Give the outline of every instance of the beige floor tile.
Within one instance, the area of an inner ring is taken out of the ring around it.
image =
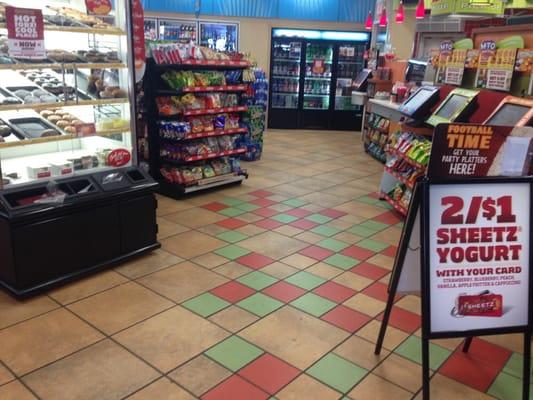
[[[213,271],[226,277],[230,279],[235,279],[252,271],[253,270],[240,264],[232,261],[222,265],[213,269]]]
[[[349,200],[349,197],[343,197],[323,192],[314,192],[297,198],[301,200],[308,201],[313,204],[319,205],[319,206],[328,208],[337,206]]]
[[[173,199],[159,195],[157,197],[158,204],[157,213],[158,217],[159,216],[167,215],[173,213],[184,210],[194,207],[195,206],[188,201],[178,200]]]
[[[14,381],[10,383],[2,386],[0,386],[0,399],[5,400],[37,400],[37,398],[26,388],[18,381]]]
[[[166,219],[172,222],[191,228],[197,228],[208,225],[213,224],[226,218],[228,218],[220,214],[201,208],[193,208],[191,209],[171,214],[165,216]]]
[[[308,272],[321,277],[328,280],[332,279],[337,276],[343,273],[343,270],[334,267],[322,262],[320,262],[306,269],[306,272]]]
[[[337,347],[333,352],[340,356],[368,370],[371,370],[384,359],[388,356],[389,353],[386,349],[382,349],[381,354],[377,355],[374,354],[375,344],[360,337],[354,335]]]
[[[206,269],[188,262],[177,264],[177,265],[144,277],[138,280],[140,283],[150,288],[156,292],[179,303],[227,282],[227,280],[221,276]]]
[[[283,279],[289,276],[294,274],[299,271],[298,269],[287,265],[280,262],[275,262],[261,269],[260,271],[279,279]]]
[[[353,224],[348,222],[337,219],[334,220],[324,225],[327,226],[335,228],[342,230],[345,230],[353,226]]]
[[[215,253],[210,252],[200,256],[193,258],[191,261],[204,267],[210,269],[216,268],[217,267],[228,262],[228,260],[224,257],[220,256]]]
[[[370,316],[374,317],[384,311],[385,306],[385,302],[383,302],[361,293],[360,292],[343,303],[345,305],[355,310],[363,313]]]
[[[409,400],[412,398],[413,394],[406,390],[374,374],[368,374],[348,395],[354,400]]]
[[[110,335],[173,306],[173,303],[136,283],[130,282],[72,304],[67,307],[85,320],[108,335]]]
[[[231,375],[232,372],[203,355],[200,355],[168,374],[168,376],[176,382],[199,397]]]
[[[318,213],[321,211],[322,211],[327,208],[327,207],[316,204],[308,204],[302,207],[305,208],[305,209],[314,213]]]
[[[409,335],[402,331],[389,325],[387,328],[386,333],[383,344],[383,348],[387,350],[393,350],[405,340]],[[356,332],[356,335],[361,337],[371,342],[375,343],[377,340],[381,322],[376,320],[373,320]]]
[[[324,237],[320,235],[310,232],[304,232],[302,233],[297,235],[293,238],[309,243],[307,244],[315,244],[320,241],[324,239]]]
[[[505,335],[487,336],[483,338],[483,339],[500,346],[510,350],[514,352],[521,353],[523,352],[523,336],[520,334],[507,334]]]
[[[283,225],[273,230],[276,232],[282,234],[286,236],[292,237],[304,232],[304,230],[290,226],[291,225]]]
[[[59,309],[0,331],[0,357],[7,366],[19,376],[34,370],[91,344],[103,338],[101,334],[68,311],[63,309]]]
[[[269,189],[270,190],[285,196],[292,197],[302,196],[310,193],[314,190],[308,188],[304,188],[295,186],[289,183],[290,184],[286,184],[278,185]]]
[[[301,270],[306,268],[312,265],[317,263],[317,260],[300,254],[293,254],[280,260],[283,263],[293,267]]]
[[[293,238],[289,238],[283,235],[269,231],[271,232],[266,232],[239,242],[239,246],[255,252],[267,255],[271,258],[276,259],[280,259],[296,252],[308,246],[305,242],[300,241]]]
[[[246,214],[242,214],[236,217],[237,219],[250,223],[256,222],[265,218],[261,216],[256,214],[250,213],[244,213]]]
[[[339,393],[307,375],[302,374],[283,389],[275,395],[278,400],[309,400],[313,399],[328,400],[337,400],[341,395]]]
[[[421,300],[419,296],[413,295],[409,295],[405,296],[395,303],[395,305],[403,309],[419,315],[421,315]]]
[[[179,263],[183,261],[183,259],[163,250],[158,249],[142,257],[132,260],[121,265],[115,269],[119,273],[128,277],[131,279],[135,279]]]
[[[9,382],[15,379],[11,372],[1,364],[0,365],[0,385],[4,385],[4,384]]]
[[[162,241],[161,242],[163,250],[167,251],[182,258],[187,259],[193,258],[198,256],[215,250],[228,244],[227,243],[203,233],[195,231],[193,231],[173,236]]]
[[[251,313],[235,306],[231,306],[213,315],[208,319],[213,322],[232,332],[237,332],[256,321],[257,321],[258,317]]]
[[[289,199],[288,197],[274,194],[275,195],[268,196],[267,199],[277,202],[281,202],[285,201]]]
[[[259,321],[240,332],[240,336],[255,344],[278,357],[301,369],[307,368],[347,337],[348,333],[320,320],[291,307],[286,306]]]
[[[453,338],[451,339],[438,339],[432,340],[432,343],[448,349],[452,351],[454,351],[458,346],[462,344],[464,339],[462,338]],[[488,338],[489,337],[485,337],[484,339]]]
[[[402,229],[397,227],[389,227],[379,232],[371,237],[374,240],[389,244],[391,245],[398,246],[401,237]]]
[[[351,272],[347,271],[339,275],[335,278],[333,280],[338,283],[357,291],[361,291],[362,290],[373,283],[374,281],[372,280]]]
[[[39,296],[22,301],[15,299],[3,291],[0,291],[0,329],[28,319],[47,312],[59,307],[59,305],[47,296]]]
[[[167,372],[197,355],[227,337],[228,333],[210,322],[181,307],[177,306],[115,335],[116,340],[160,370]]]
[[[162,217],[158,217],[157,220],[158,230],[158,234],[157,236],[158,240],[164,239],[173,235],[185,232],[190,230],[190,228],[174,223]]]
[[[293,208],[284,204],[279,203],[274,205],[269,206],[269,208],[270,208],[277,211],[281,213],[285,212]]]
[[[392,270],[394,265],[394,258],[383,255],[378,253],[366,260],[366,261],[389,270]]]
[[[334,208],[340,211],[343,211],[356,216],[363,217],[368,219],[384,213],[386,210],[380,207],[369,205],[361,202],[355,201],[350,201],[343,204],[335,206]]]
[[[105,400],[120,399],[132,393],[156,379],[160,374],[155,370],[118,345],[109,340],[105,340],[24,377],[24,381],[43,399],[64,400]]]
[[[244,234],[251,237],[262,233],[266,231],[266,229],[257,226],[252,224],[251,224],[240,227],[234,231],[236,231]]]
[[[342,232],[332,237],[334,238],[334,239],[342,241],[348,244],[354,244],[365,238],[353,234],[348,232]],[[354,225],[352,224],[350,223],[350,225]]]
[[[128,398],[128,400],[154,400],[158,399],[165,400],[193,400],[196,398],[166,378],[161,378]]]
[[[439,374],[437,374],[431,379],[430,388],[430,394],[431,400],[449,400],[453,399],[484,400],[493,400],[493,397],[480,392],[449,378]],[[422,400],[422,395],[421,393],[415,397],[414,400]]]
[[[368,189],[364,189],[353,187],[343,185],[334,186],[323,190],[323,193],[327,193],[329,194],[342,196],[343,198],[352,199],[360,197],[365,195],[368,193]]]
[[[227,231],[228,231],[228,229],[216,224],[208,224],[210,225],[203,226],[197,229],[198,231],[206,234],[212,236],[216,236]]]
[[[422,373],[422,369],[420,365],[406,359],[395,354],[391,354],[380,364],[374,369],[373,373],[413,393],[415,393],[422,385],[421,379]]]
[[[68,304],[116,286],[128,281],[127,278],[113,271],[105,271],[93,275],[54,290],[49,293],[49,296],[62,304]]]
[[[366,218],[364,217],[359,216],[350,214],[348,214],[339,218],[339,220],[347,222],[353,224],[358,224],[366,220]],[[344,212],[348,212],[350,211],[346,211]]]

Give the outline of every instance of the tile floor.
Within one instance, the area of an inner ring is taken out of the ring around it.
[[[263,160],[247,165],[251,178],[243,184],[177,201],[160,197],[158,213],[161,250],[126,264],[24,302],[18,302],[0,292],[0,400],[46,399],[53,400],[163,399],[180,400],[199,398],[205,400],[313,399],[394,400],[420,398],[420,300],[414,296],[398,296],[381,356],[374,356],[373,352],[402,223],[400,218],[375,196],[383,166],[361,151],[360,135],[352,133],[270,131],[266,136]],[[460,351],[461,340],[438,340],[431,343],[432,399],[520,399],[521,337],[517,335],[476,339],[468,355]]]

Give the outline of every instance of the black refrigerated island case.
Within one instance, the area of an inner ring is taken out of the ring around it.
[[[354,82],[358,74],[364,67],[364,55],[370,43],[370,34],[365,32],[349,32],[298,30],[274,28],[272,32],[271,44],[269,113],[268,124],[269,128],[294,129],[311,129],[356,130],[361,123],[363,107],[351,104],[351,92],[355,90]]]

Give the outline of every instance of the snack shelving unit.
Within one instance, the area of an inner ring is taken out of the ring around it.
[[[362,132],[363,144],[365,151],[380,162],[385,163],[386,159],[386,145],[388,141],[389,134],[396,129],[402,116],[398,111],[398,105],[387,101],[374,99],[370,99],[365,106],[363,114]]]
[[[200,74],[215,71],[225,74],[229,71],[242,70],[251,66],[248,61],[226,60],[207,60],[185,59],[180,63],[166,64],[162,63],[158,64],[154,58],[148,58],[144,90],[145,95],[146,119],[148,130],[149,164],[150,173],[159,184],[159,192],[170,197],[179,198],[186,194],[228,184],[240,183],[248,177],[247,172],[239,169],[216,171],[214,176],[205,176],[206,167],[213,171],[213,162],[231,163],[231,157],[246,153],[246,148],[236,148],[234,138],[247,133],[247,129],[240,126],[217,126],[214,121],[219,118],[227,119],[231,115],[240,115],[249,109],[242,103],[242,94],[248,90],[248,85],[242,82],[235,82],[219,85],[189,85],[174,89],[160,77],[168,71],[189,72]],[[190,109],[183,107],[176,109],[172,113],[162,114],[158,105],[159,99],[182,99],[184,95],[195,96],[210,96],[211,93],[217,96],[237,95],[239,103],[221,107],[196,108]],[[220,140],[225,137],[231,138],[233,144],[229,148],[219,149],[207,148],[198,154],[177,155],[172,157],[165,153],[169,147],[174,145],[181,149],[186,148],[190,142],[208,145],[208,140]],[[176,138],[163,137],[161,124],[170,123],[174,121],[183,124],[188,124],[190,130],[180,137]],[[185,174],[189,174],[196,168],[197,173],[203,169],[205,175],[185,181]],[[194,128],[194,124],[199,117],[208,122],[208,129]]]

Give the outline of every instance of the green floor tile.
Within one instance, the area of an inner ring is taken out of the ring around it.
[[[282,213],[272,217],[270,218],[273,219],[279,222],[286,224],[290,223],[294,221],[298,220],[298,218],[290,215]]]
[[[313,214],[306,217],[304,218],[306,219],[316,223],[323,224],[328,222],[332,220],[332,218],[319,214]]]
[[[241,204],[245,202],[244,201],[232,198],[225,198],[219,202],[229,206],[236,206]]]
[[[213,347],[205,352],[206,355],[232,371],[235,372],[265,352],[259,348],[250,344],[237,336],[232,336]]]
[[[213,295],[210,293],[205,293],[182,303],[182,306],[204,317],[207,317],[229,306],[230,303]]]
[[[301,271],[285,279],[286,282],[290,283],[299,287],[307,290],[311,290],[317,287],[326,281],[325,279],[304,271]]]
[[[393,209],[393,208],[390,204],[385,201],[379,201],[374,204],[374,205],[381,208],[389,210]]]
[[[237,303],[238,306],[260,317],[264,317],[264,316],[281,307],[284,303],[274,299],[261,293],[257,293]]]
[[[291,305],[316,317],[320,317],[321,316],[336,306],[336,303],[319,296],[312,293],[307,293],[290,303]]]
[[[234,260],[247,254],[251,252],[250,251],[241,247],[234,245],[230,245],[219,249],[214,252],[219,255],[227,258],[231,260]]]
[[[262,272],[258,271],[254,271],[250,273],[240,277],[237,281],[256,290],[261,290],[271,285],[278,280]]]
[[[357,242],[357,246],[360,247],[376,252],[380,252],[386,249],[391,246],[388,244],[369,239],[364,239],[364,240]]]
[[[524,360],[523,355],[517,353],[513,353],[504,367],[502,371],[506,373],[514,376],[520,378],[522,377],[523,366],[523,362]]]
[[[394,351],[394,352],[416,363],[421,364],[421,339],[413,335],[408,338],[399,346]],[[446,360],[450,356],[452,352],[449,350],[440,346],[430,343],[430,368],[433,370],[437,370]]]
[[[309,203],[308,202],[298,199],[290,199],[282,202],[282,204],[284,204],[293,207],[300,207],[305,205]]]
[[[344,249],[350,245],[341,241],[329,238],[327,238],[316,243],[317,246],[328,249],[332,251],[338,252]]]
[[[231,243],[235,243],[242,240],[246,239],[248,236],[237,231],[227,231],[217,235],[217,238],[225,241]]]
[[[366,204],[373,205],[380,200],[367,196],[364,196],[360,197],[356,200],[358,201]]]
[[[351,257],[342,255],[343,254],[335,254],[323,260],[323,262],[333,266],[344,270],[348,270],[357,265],[361,262],[360,261]]]
[[[249,212],[256,210],[260,208],[261,207],[250,203],[241,203],[243,204],[236,205],[235,208]]]
[[[356,225],[347,230],[347,231],[353,234],[364,237],[368,237],[374,235],[376,232],[370,229],[363,227],[359,225]]]
[[[334,354],[330,353],[323,358],[306,371],[307,374],[343,393],[346,393],[355,385],[364,378],[368,371]]]
[[[238,208],[232,207],[231,207],[218,211],[218,213],[228,217],[235,217],[245,213],[247,212],[243,210]]]
[[[389,227],[389,225],[375,221],[371,220],[368,220],[358,225],[372,230],[373,230],[377,232],[387,228]]]
[[[340,230],[336,228],[325,225],[320,225],[322,226],[316,226],[315,228],[311,229],[312,232],[323,236],[330,237],[340,232]]]
[[[403,228],[404,224],[403,222],[400,222],[395,225],[395,226],[399,228]]]
[[[521,379],[505,373],[506,372],[501,372],[496,378],[486,393],[498,399],[503,400],[515,400],[522,399],[522,381]],[[533,383],[530,387],[530,399],[532,393]]]

